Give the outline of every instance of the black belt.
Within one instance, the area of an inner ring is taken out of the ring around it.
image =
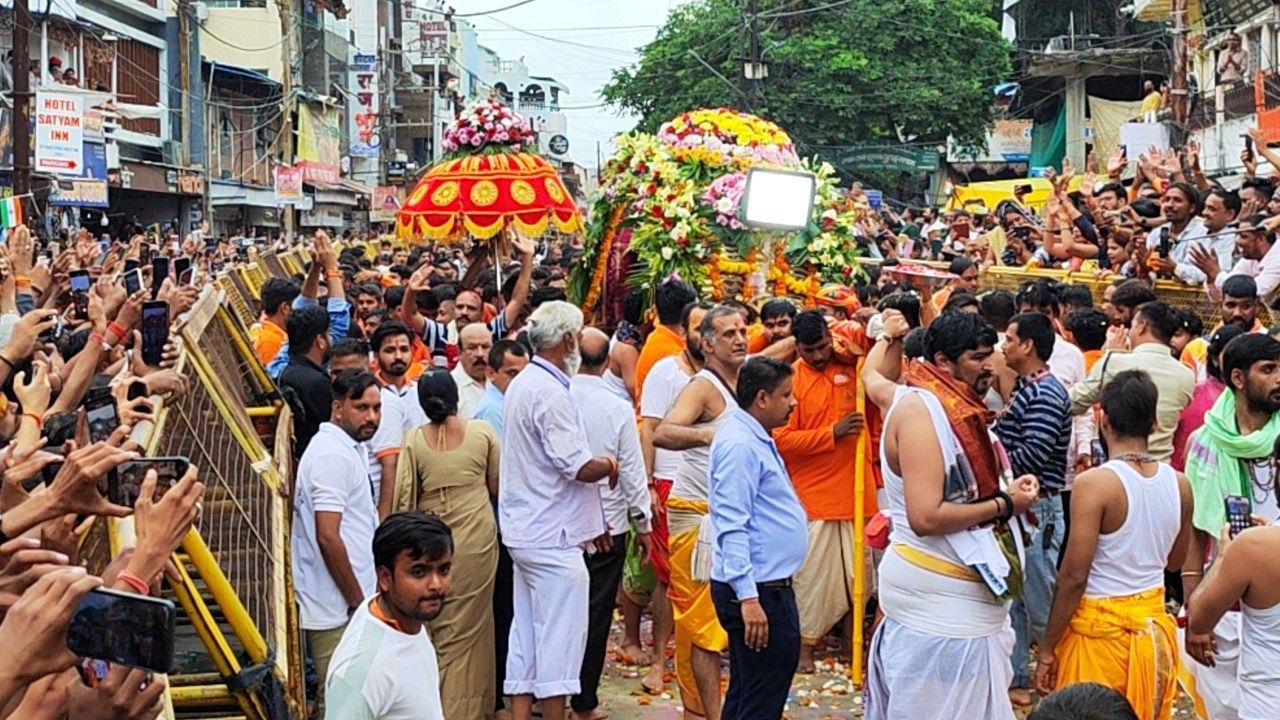
[[[792,578],[784,578],[786,579],[775,580],[757,583],[757,589],[782,589],[792,587]]]

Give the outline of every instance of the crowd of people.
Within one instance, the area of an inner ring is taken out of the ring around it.
[[[566,276],[582,249],[573,241],[510,237],[491,264],[471,265],[455,248],[314,235],[305,273],[265,281],[250,344],[292,410],[296,462],[289,556],[317,718],[606,717],[599,694],[615,610],[623,617],[619,655],[642,667],[646,693],[677,692],[686,717],[781,718],[796,674],[813,673],[820,658],[866,652],[865,716],[1010,718],[1035,702],[1031,718],[1169,718],[1180,686],[1203,718],[1266,718],[1280,700],[1280,597],[1271,545],[1280,542],[1280,339],[1264,325],[1265,301],[1280,280],[1274,245],[1280,205],[1266,179],[1251,178],[1240,192],[1205,185],[1193,158],[1145,157],[1131,186],[1087,176],[1072,192],[1070,165],[1054,179],[1054,199],[1038,214],[1014,198],[991,214],[875,213],[859,230],[881,261],[851,287],[826,287],[810,308],[786,298],[715,302],[676,276],[627,298],[621,321],[594,327],[565,296]],[[172,341],[149,366],[140,329],[143,305],[161,301],[175,322],[195,303],[206,273],[241,253],[235,243],[157,245],[144,236],[105,245],[82,232],[52,254],[18,228],[0,253],[0,377],[4,377],[4,479],[0,513],[0,691],[8,717],[154,717],[164,682],[120,663],[106,670],[67,653],[67,626],[80,598],[102,585],[130,594],[155,594],[167,560],[201,512],[198,468],[161,493],[152,473],[129,508],[102,494],[116,466],[137,456],[133,430],[153,420],[154,398],[185,393]],[[1015,290],[979,290],[983,268],[999,264],[1086,267],[1110,278],[1101,299],[1088,287],[1032,277]],[[135,545],[93,576],[76,549],[91,517],[133,517]],[[1160,299],[1152,279],[1200,286],[1219,310],[1217,327]],[[943,284],[901,267],[926,256],[950,262]],[[153,254],[194,269],[194,275],[151,276]],[[119,417],[113,431],[84,418],[106,399]],[[854,648],[852,617],[865,614],[871,644]],[[864,525],[869,550],[856,568],[854,529]],[[854,608],[855,575],[865,581],[867,606]],[[130,273],[140,273],[145,288],[125,291]],[[74,291],[71,280],[88,274],[91,290]]]

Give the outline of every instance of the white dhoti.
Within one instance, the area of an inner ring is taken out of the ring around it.
[[[532,695],[539,699],[577,694],[580,690],[579,675],[586,646],[590,580],[581,548],[549,549],[509,548],[514,568],[513,600],[514,614],[510,632],[504,692],[509,695]]]
[[[1240,629],[1241,615],[1239,611],[1227,611],[1212,630],[1216,651],[1214,655],[1215,667],[1205,667],[1186,654],[1184,631],[1177,634],[1182,663],[1182,683],[1187,694],[1193,699],[1196,715],[1202,720],[1239,720],[1240,695],[1238,668],[1240,649]]]
[[[981,718],[985,720],[1016,720],[1007,692],[1013,678],[1011,655],[1014,639],[1006,605],[998,601],[981,581],[962,580],[927,570],[907,561],[891,545],[879,567],[879,599],[885,618],[876,632],[869,651],[865,720],[955,720],[959,718]]]
[[[853,585],[853,522],[846,520],[809,520],[808,525],[808,550],[804,564],[794,577],[793,582],[799,614],[802,641],[807,645],[813,645],[850,611]],[[864,553],[863,571],[868,595],[874,591],[874,574],[871,558],[871,548]]]

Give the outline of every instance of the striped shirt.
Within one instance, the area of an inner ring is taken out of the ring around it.
[[[429,318],[425,318],[423,327],[422,338],[429,352],[443,351],[446,344],[450,344],[449,335],[449,326]],[[487,323],[489,329],[495,342],[504,339],[510,330],[506,319],[505,312],[499,312],[494,319]]]
[[[1007,451],[1014,476],[1029,474],[1036,476],[1042,490],[1052,491],[1061,490],[1065,485],[1066,462],[1072,429],[1069,395],[1060,381],[1050,373],[1042,372],[1017,378],[1010,402],[995,424],[994,431]]]

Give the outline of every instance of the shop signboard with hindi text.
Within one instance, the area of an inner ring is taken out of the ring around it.
[[[297,147],[296,157],[304,181],[314,183],[338,184],[340,180],[340,137],[339,118],[336,109],[319,104],[302,102],[298,104]]]
[[[109,206],[108,191],[108,183],[106,179],[76,178],[58,178],[51,183],[48,198],[48,204],[52,206],[67,206],[105,208]]]
[[[353,157],[378,157],[380,148],[379,118],[379,68],[377,55],[352,52],[349,67],[349,134],[351,139],[349,153]]]
[[[882,170],[908,172],[935,172],[938,168],[941,153],[934,149],[897,145],[856,145],[845,148],[839,148],[832,152],[840,152],[839,163],[846,168],[853,170]]]
[[[52,91],[41,89],[36,91],[35,154],[35,172],[77,176],[83,174],[84,112],[84,95]]]

